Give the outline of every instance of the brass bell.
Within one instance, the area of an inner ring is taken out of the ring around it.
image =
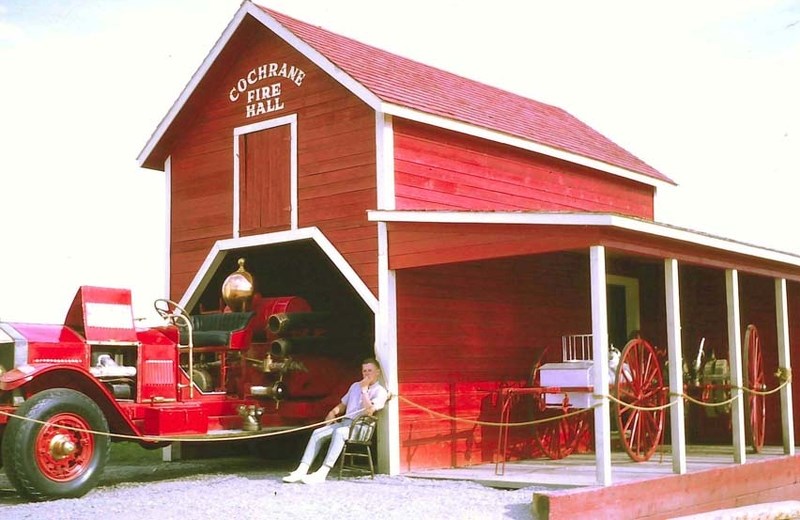
[[[243,257],[238,260],[238,269],[227,277],[222,286],[222,296],[225,303],[233,312],[243,312],[248,310],[251,304],[254,292],[253,278],[251,274],[244,269],[245,261]]]

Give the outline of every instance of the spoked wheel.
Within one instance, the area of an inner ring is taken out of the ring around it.
[[[751,324],[746,329],[743,353],[743,360],[746,390],[762,391],[766,388],[764,368],[760,339],[756,326]],[[746,435],[755,453],[760,453],[764,445],[765,437],[765,420],[766,416],[765,409],[766,400],[764,395],[760,395],[752,392],[747,392],[744,397],[745,411],[745,425]]]
[[[576,411],[574,409],[552,408],[547,407],[544,394],[539,394],[534,397],[534,412],[537,420],[550,419],[545,422],[537,423],[534,427],[533,436],[541,451],[551,459],[555,460],[564,458],[571,454],[576,448],[580,439],[588,429],[584,413],[566,416],[566,414]],[[529,382],[532,387],[541,387],[540,369],[546,358],[549,349],[545,349],[537,362],[533,366]]]
[[[622,443],[630,458],[635,461],[647,461],[655,451],[662,437],[665,418],[665,409],[649,410],[640,408],[650,408],[663,406],[666,402],[667,397],[664,389],[662,372],[658,356],[654,348],[644,339],[633,339],[625,347],[621,355],[614,386],[617,398],[620,402],[614,401],[614,410]]]
[[[540,418],[551,418],[552,420],[537,424],[534,437],[541,450],[551,459],[558,460],[566,457],[574,452],[581,438],[588,428],[585,419],[585,414],[563,416],[567,413],[573,413],[574,409],[563,410],[559,409],[548,409]]]
[[[110,446],[107,421],[96,403],[85,395],[74,390],[61,388],[42,391],[23,403],[15,413],[22,418],[12,417],[5,430],[2,447],[7,476],[19,493],[28,499],[37,500],[80,497],[92,489],[99,479],[108,459]]]

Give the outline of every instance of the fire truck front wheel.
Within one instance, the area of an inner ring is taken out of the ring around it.
[[[69,389],[60,388],[42,391],[24,402],[7,424],[2,444],[2,455],[7,476],[19,493],[28,499],[37,501],[63,498],[76,498],[84,495],[95,487],[107,462],[110,451],[110,440],[106,418],[95,402],[82,393]]]

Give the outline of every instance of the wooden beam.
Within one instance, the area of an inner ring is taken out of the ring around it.
[[[731,404],[733,452],[734,462],[742,464],[746,463],[746,447],[745,443],[743,393],[742,389],[743,383],[741,336],[738,277],[738,271],[731,269],[726,269],[726,283],[728,327],[729,361],[731,376],[731,397],[735,397]]]
[[[593,357],[593,371],[594,393],[605,395],[609,392],[609,382],[608,327],[606,285],[606,273],[605,250],[603,246],[591,246],[590,252],[591,307],[592,313]],[[595,430],[596,478],[598,485],[608,486],[612,484],[611,471],[611,426],[609,401],[607,397],[595,400],[594,416]]]
[[[775,282],[776,312],[778,352],[779,366],[791,374],[788,304],[786,279],[777,278]],[[781,402],[782,434],[784,453],[788,455],[795,455],[795,449],[792,387],[792,386],[791,380],[780,390]]]
[[[683,369],[681,334],[681,325],[678,260],[674,259],[665,259],[665,283],[667,326],[669,373],[669,381],[670,401],[672,405],[670,409],[670,419],[673,473],[682,474],[687,473],[687,462],[685,428],[685,409],[683,397]]]

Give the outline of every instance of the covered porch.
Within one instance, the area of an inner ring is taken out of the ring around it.
[[[527,304],[526,312],[548,317],[521,341],[491,335],[498,356],[512,358],[505,370],[510,376],[496,382],[495,391],[516,381],[527,387],[531,381],[519,377],[518,361],[529,356],[518,345],[553,344],[564,332],[590,334],[593,390],[590,414],[594,430],[588,454],[570,456],[590,457],[593,464],[593,485],[610,486],[620,478],[618,453],[612,453],[612,396],[598,389],[609,388],[609,347],[618,333],[609,330],[609,310],[615,306],[608,293],[608,283],[632,280],[637,306],[624,312],[624,332],[642,329],[651,343],[663,347],[665,392],[669,394],[664,432],[669,473],[681,475],[691,471],[687,432],[695,436],[702,423],[686,425],[694,417],[685,407],[685,359],[698,353],[693,344],[701,334],[709,339],[716,356],[728,360],[730,405],[728,430],[700,439],[700,443],[730,442],[726,456],[732,464],[742,465],[750,458],[745,401],[753,394],[744,392],[743,337],[748,324],[758,320],[767,372],[778,368],[791,375],[791,340],[800,340],[789,319],[800,311],[800,257],[666,225],[614,215],[573,213],[374,211],[368,217],[386,231],[388,260],[380,289],[380,305],[396,309],[404,280],[418,284],[431,278],[444,287],[436,298],[468,284],[474,286],[462,293],[469,296],[500,287],[529,284],[542,285],[536,298],[524,300],[515,294],[504,308]],[[455,412],[448,430],[427,437],[436,441],[449,440],[451,466],[480,466],[479,461],[463,454],[464,450],[482,443],[483,463],[498,435],[486,426],[478,436],[457,429],[459,409],[464,401],[484,402],[459,382],[474,374],[452,373],[444,377],[442,388],[449,388],[450,400],[440,410]],[[789,378],[767,405],[766,438],[769,451],[794,456],[796,428],[794,418],[793,389]],[[421,328],[420,323],[404,324],[404,314],[398,314],[396,330],[381,334],[382,323],[375,327],[386,349],[396,351],[399,361],[383,365],[388,380],[400,385],[400,398],[424,383],[403,384],[416,376],[413,361],[402,360],[413,351],[413,338],[403,330]],[[389,411],[389,456],[392,467],[404,472],[417,472],[410,450],[424,451],[424,440],[412,439],[408,429],[400,430],[404,419],[397,405]],[[466,272],[455,266],[472,266],[469,283],[453,280],[451,274]],[[483,374],[477,374],[475,388],[488,393],[493,390]],[[558,301],[566,291],[575,296],[572,310]],[[763,390],[774,389],[778,383],[771,375]],[[561,286],[548,281],[560,269]],[[520,316],[512,316],[505,327],[514,327]],[[664,455],[654,454],[661,460],[658,471],[664,471]],[[482,275],[491,279],[477,290]],[[502,269],[495,269],[494,261],[504,262]],[[432,272],[428,279],[418,273]],[[523,454],[509,460],[526,459]],[[435,380],[437,373],[426,368]],[[459,417],[469,417],[467,409]],[[538,465],[549,461],[529,461]]]

